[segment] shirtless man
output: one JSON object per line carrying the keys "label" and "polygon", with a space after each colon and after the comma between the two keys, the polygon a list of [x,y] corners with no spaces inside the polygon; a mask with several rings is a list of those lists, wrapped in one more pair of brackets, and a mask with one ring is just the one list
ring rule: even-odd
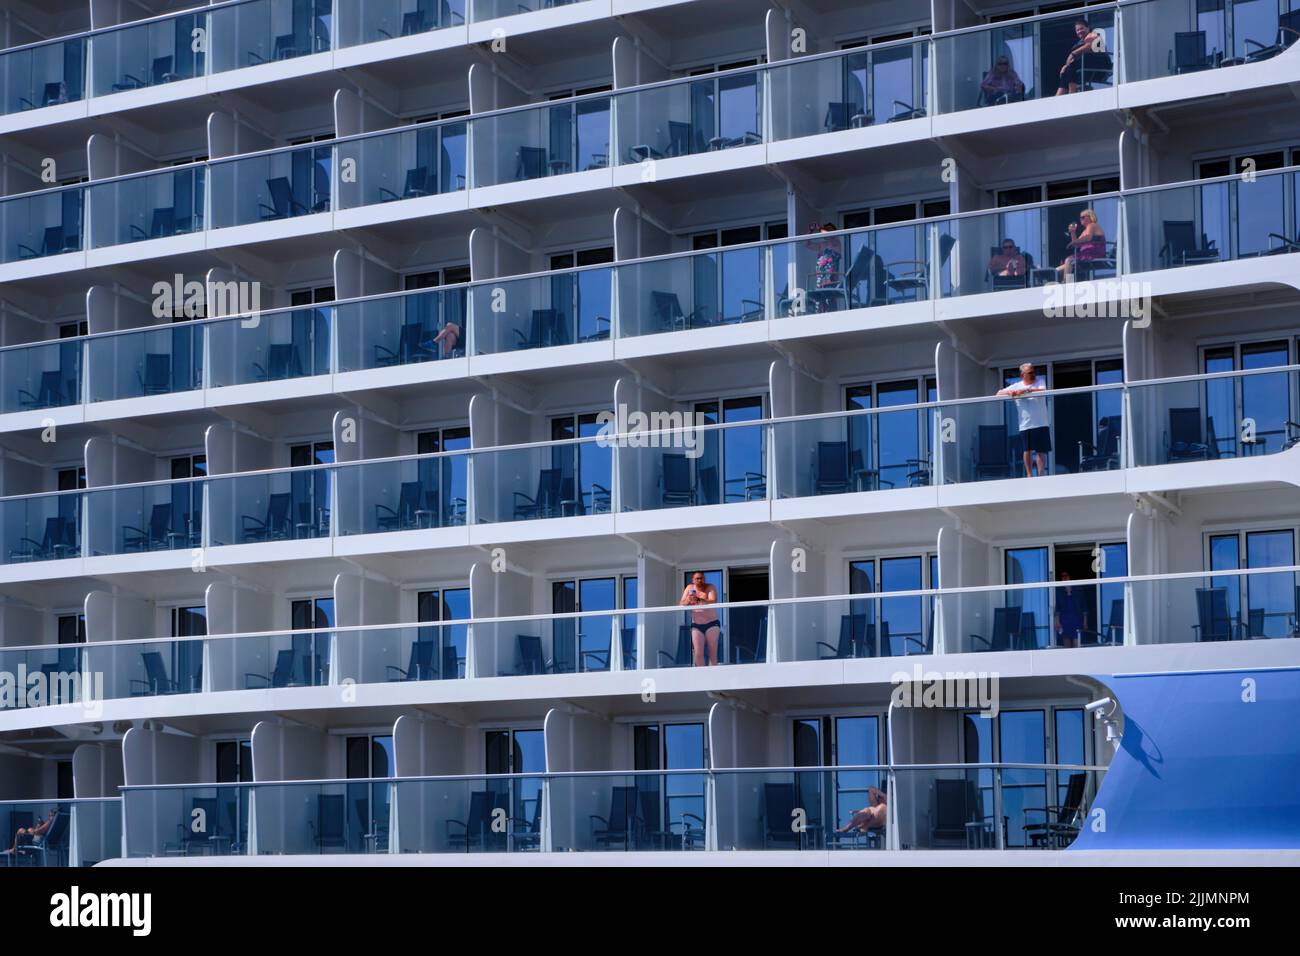
{"label": "shirtless man", "polygon": [[705,649],[707,645],[707,665],[712,666],[717,665],[720,624],[716,610],[696,609],[701,606],[718,603],[717,589],[706,583],[704,573],[697,571],[692,575],[691,582],[685,589],[678,604],[690,608],[694,662],[697,667],[706,665]]}
{"label": "shirtless man", "polygon": [[850,820],[843,826],[838,828],[837,832],[843,833],[855,830],[865,833],[871,830],[884,829],[886,825],[887,809],[887,798],[884,792],[874,787],[868,787],[867,792],[871,802],[869,806],[852,812]]}

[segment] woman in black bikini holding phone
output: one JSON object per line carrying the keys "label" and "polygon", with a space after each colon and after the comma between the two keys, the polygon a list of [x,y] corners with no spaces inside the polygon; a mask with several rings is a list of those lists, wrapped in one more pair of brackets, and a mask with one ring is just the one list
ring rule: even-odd
{"label": "woman in black bikini holding phone", "polygon": [[717,665],[720,624],[716,610],[696,609],[703,605],[716,604],[718,600],[716,588],[706,583],[704,573],[697,571],[692,575],[691,582],[684,590],[679,605],[692,608],[690,613],[694,659],[694,666],[706,666],[705,650],[707,645],[707,666]]}

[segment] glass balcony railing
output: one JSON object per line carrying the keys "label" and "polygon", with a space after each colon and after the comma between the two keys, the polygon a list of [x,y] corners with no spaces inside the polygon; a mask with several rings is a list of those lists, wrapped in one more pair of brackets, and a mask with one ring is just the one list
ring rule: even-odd
{"label": "glass balcony railing", "polygon": [[256,841],[254,849],[257,855],[355,853],[389,853],[392,783],[387,780],[259,783],[247,788],[256,809]]}
{"label": "glass balcony railing", "polygon": [[617,446],[621,481],[620,512],[645,511],[679,507],[762,501],[768,499],[768,447],[771,440],[770,423],[759,421],[750,423],[740,420],[722,424],[711,423],[712,414],[698,413],[698,425],[609,438],[606,443]]}
{"label": "glass balcony railing", "polygon": [[775,464],[775,493],[777,498],[794,498],[930,485],[932,481],[931,433],[934,416],[933,406],[910,404],[897,409],[882,408],[773,422],[772,429]]}
{"label": "glass balcony railing", "polygon": [[337,372],[345,372],[413,364],[451,358],[464,358],[466,351],[469,286],[454,286],[338,303],[333,308],[335,329],[338,341]]}
{"label": "glass balcony railing", "polygon": [[851,309],[925,300],[936,296],[935,284],[945,278],[931,269],[934,233],[944,225],[912,223],[847,232],[819,233],[771,244],[771,288],[782,290],[771,296],[773,318],[830,313]]}
{"label": "glass balcony railing", "polygon": [[145,240],[169,237],[204,231],[204,219],[206,166],[197,165],[176,170],[133,176],[87,185],[90,220],[90,248],[101,248]]}
{"label": "glass balcony railing", "polygon": [[[14,648],[0,647],[0,673],[12,675],[16,693],[0,696],[0,710],[75,703],[84,699],[83,645],[45,645],[36,647]],[[29,683],[29,678],[39,674],[40,680],[35,684]]]}
{"label": "glass balcony railing", "polygon": [[338,46],[343,48],[401,37],[414,36],[465,24],[465,0],[416,0],[414,7],[403,0],[343,0],[338,5]]}
{"label": "glass balcony railing", "polygon": [[[91,693],[102,694],[102,699],[120,699],[202,693],[205,689],[204,670],[204,639],[200,637],[156,640],[92,642],[78,646],[84,655],[86,672],[93,682],[87,685]],[[214,686],[206,689],[221,689]]]}
{"label": "glass balcony railing", "polygon": [[88,374],[88,401],[95,402],[179,393],[202,388],[204,327],[201,323],[177,322],[86,338]]}
{"label": "glass balcony railing", "polygon": [[507,110],[472,118],[469,122],[475,144],[471,165],[471,186],[483,187],[609,167],[611,94],[593,94],[553,105],[531,106]]}
{"label": "glass balcony railing", "polygon": [[328,145],[274,151],[213,162],[208,165],[212,203],[210,214],[212,229],[292,218],[331,211],[333,148]]}
{"label": "glass balcony railing", "polygon": [[[936,113],[942,114],[1110,87],[1117,83],[1115,59],[1119,46],[1116,5],[1112,4],[971,28],[935,37],[933,54],[937,72]],[[1125,6],[1123,28],[1128,30],[1127,11],[1134,8]]]}
{"label": "glass balcony railing", "polygon": [[92,556],[115,555],[165,550],[185,550],[201,547],[204,485],[202,479],[184,479],[104,489],[92,489],[85,493],[85,506],[89,517],[87,531],[87,553]]}
{"label": "glass balcony railing", "polygon": [[408,626],[341,630],[335,632],[337,669],[340,682],[351,680],[359,684],[406,683],[417,681],[462,679],[466,676],[468,625],[460,622],[430,622]]}
{"label": "glass balcony railing", "polygon": [[398,817],[402,821],[399,853],[479,853],[541,851],[543,838],[542,825],[546,804],[545,779],[540,773],[503,775],[426,778],[392,781]]}
{"label": "glass balcony railing", "polygon": [[717,844],[719,849],[752,851],[759,850],[884,849],[887,841],[884,811],[868,820],[857,818],[858,825],[849,827],[857,810],[887,803],[875,803],[875,794],[889,794],[889,768],[883,765],[826,768],[715,770],[710,772],[717,808]]}
{"label": "glass balcony railing", "polygon": [[330,468],[316,466],[254,473],[218,476],[207,479],[208,523],[207,542],[209,546],[219,546],[301,540],[329,537],[331,533],[331,506],[334,473]]}
{"label": "glass balcony railing", "polygon": [[[945,484],[1112,470],[1125,467],[1123,385],[1117,384],[1074,389],[1059,389],[1019,398],[1004,396],[931,406],[938,437],[939,482]],[[917,470],[925,469],[926,461],[920,461]]]}
{"label": "glass balcony railing", "polygon": [[268,63],[284,61],[330,50],[332,46],[332,0],[248,0],[244,2],[214,7],[208,15],[212,72],[217,73]]}
{"label": "glass balcony railing", "polygon": [[92,65],[92,96],[103,96],[125,91],[142,89],[201,76],[206,73],[209,44],[200,41],[209,31],[208,13],[195,11],[174,16],[157,18],[117,27],[90,35],[90,58]]}
{"label": "glass balcony railing", "polygon": [[492,354],[606,340],[612,335],[612,292],[614,269],[607,266],[565,271],[518,279],[506,279],[472,285],[468,291],[472,300],[474,354]]}
{"label": "glass balcony railing", "polygon": [[718,851],[1067,849],[1079,835],[1107,770],[1102,766],[1028,762],[873,765],[514,774],[123,787],[128,855],[133,856],[362,853],[452,853]]}
{"label": "glass balcony railing", "polygon": [[669,256],[616,266],[618,296],[619,338],[756,321],[767,317],[767,261],[779,247],[746,246],[738,248]]}
{"label": "glass balcony railing", "polygon": [[569,5],[579,0],[470,0],[471,22],[481,22],[487,20]]}
{"label": "glass balcony railing", "polygon": [[953,217],[937,224],[934,251],[942,280],[936,294],[945,297],[1043,286],[1072,280],[1113,279],[1120,274],[1120,198],[1113,193]]}
{"label": "glass balcony railing", "polygon": [[39,43],[0,52],[0,116],[83,100],[85,93],[86,37],[79,36],[66,39]]}
{"label": "glass balcony railing", "polygon": [[369,135],[341,141],[337,146],[338,168],[355,170],[355,175],[341,176],[339,186],[339,208],[344,209],[455,192],[467,188],[467,123],[463,121],[445,121],[402,130]]}
{"label": "glass balcony railing", "polygon": [[82,251],[84,238],[83,217],[84,186],[77,185],[12,196],[0,200],[0,263],[9,263]]}
{"label": "glass balcony railing", "polygon": [[794,59],[773,64],[766,69],[772,116],[772,138],[778,141],[861,128],[925,116],[930,42],[928,38],[881,44],[825,55]]}
{"label": "glass balcony railing", "polygon": [[1300,252],[1300,193],[1297,189],[1297,172],[1293,167],[1219,178],[1189,185],[1144,190],[1124,195],[1125,216],[1133,238],[1129,250],[1131,273]]}
{"label": "glass balcony railing", "polygon": [[469,452],[453,452],[418,457],[361,462],[337,469],[338,520],[335,533],[339,536],[462,526],[467,522]]}
{"label": "glass balcony railing", "polygon": [[548,849],[557,852],[628,852],[705,850],[711,819],[711,775],[703,769],[692,770],[619,772],[547,775],[545,783],[548,805],[546,818]]}
{"label": "glass balcony railing", "polygon": [[0,800],[0,824],[11,841],[20,829],[44,828],[40,835],[20,837],[6,857],[9,866],[70,867],[86,867],[121,856],[122,816],[122,799],[109,797],[47,800]]}
{"label": "glass balcony railing", "polygon": [[896,818],[897,849],[945,849],[972,850],[1037,849],[1061,850],[1070,846],[1079,833],[1104,778],[1105,768],[1080,765],[1021,763],[981,764],[942,764],[920,767],[895,767],[890,770],[890,814]]}
{"label": "glass balcony railing", "polygon": [[613,511],[613,449],[599,437],[583,439],[471,452],[472,488],[470,498],[471,523],[490,523],[607,514]]}
{"label": "glass balcony railing", "polygon": [[32,343],[0,349],[0,413],[5,413],[62,407],[81,404],[81,370],[82,343],[74,340]]}
{"label": "glass balcony railing", "polygon": [[1132,383],[1128,388],[1129,411],[1133,421],[1133,465],[1138,466],[1217,460],[1277,454],[1300,444],[1300,424],[1290,419],[1295,396],[1300,393],[1300,367],[1286,366],[1280,368],[1218,373],[1149,383]]}
{"label": "glass balcony railing", "polygon": [[1122,543],[1098,548],[1095,577],[1050,581],[1026,564],[1006,583],[938,589],[921,589],[919,563],[911,579],[894,576],[881,590],[847,595],[717,604],[702,610],[676,606],[495,617],[337,628],[0,648],[0,663],[7,673],[31,675],[42,689],[6,705],[21,708],[178,694],[551,675],[961,654],[1005,653],[1164,644],[1300,638],[1300,566],[1272,565],[1130,576]]}
{"label": "glass balcony railing", "polygon": [[245,855],[249,852],[249,825],[252,787],[248,784],[193,784],[122,788],[121,816],[124,822],[125,854],[129,857],[218,856]]}
{"label": "glass balcony railing", "polygon": [[763,70],[757,68],[745,68],[740,70],[650,85],[615,94],[616,139],[618,150],[613,160],[616,165],[633,164],[763,143],[765,126]]}
{"label": "glass balcony railing", "polygon": [[280,381],[327,374],[331,371],[331,334],[335,311],[333,305],[268,312],[236,318],[217,320],[205,323],[202,330],[206,333],[210,384],[214,388],[251,383]]}
{"label": "glass balcony railing", "polygon": [[0,525],[3,529],[3,560],[5,564],[13,564],[81,557],[81,498],[77,492],[50,493],[0,499]]}
{"label": "glass balcony railing", "polygon": [[1300,38],[1300,10],[1279,14],[1280,5],[1254,0],[1226,0],[1220,3],[1192,5],[1181,0],[1148,0],[1122,6],[1122,80],[1131,82],[1166,76],[1176,76],[1236,65],[1261,62],[1281,54]]}

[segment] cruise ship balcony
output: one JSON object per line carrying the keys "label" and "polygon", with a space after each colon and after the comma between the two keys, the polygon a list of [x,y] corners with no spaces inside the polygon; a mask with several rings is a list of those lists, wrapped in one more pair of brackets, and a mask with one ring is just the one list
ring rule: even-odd
{"label": "cruise ship balcony", "polygon": [[[0,800],[0,821],[7,843],[0,855],[0,866],[83,867],[121,856],[122,816],[122,799],[118,797],[38,800]],[[19,831],[41,829],[37,835],[19,835]]]}

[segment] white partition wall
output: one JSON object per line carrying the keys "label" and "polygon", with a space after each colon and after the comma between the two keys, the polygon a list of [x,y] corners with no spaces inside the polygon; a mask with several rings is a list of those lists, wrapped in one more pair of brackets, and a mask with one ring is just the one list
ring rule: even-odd
{"label": "white partition wall", "polygon": [[[972,587],[997,583],[999,578],[990,546],[972,533],[948,527],[939,529],[937,548],[940,582],[945,587]],[[977,634],[990,639],[992,622],[989,618],[990,603],[983,594],[959,594],[942,595],[938,600],[940,618],[936,625],[936,652],[958,653],[972,650],[969,635]]]}
{"label": "white partition wall", "polygon": [[[264,719],[253,728],[252,751],[254,779],[259,782],[325,779],[329,777],[329,735],[314,727]],[[312,786],[259,788],[254,792],[250,810],[250,839],[259,854],[283,852],[307,844],[304,831],[320,820],[317,802],[321,792]]]}
{"label": "white partition wall", "polygon": [[[650,219],[644,210],[638,207],[621,206],[615,209],[613,217],[613,228],[615,260],[619,261],[667,254],[672,251],[672,234]],[[629,274],[625,273],[620,278],[633,279]],[[629,306],[634,305],[636,300],[629,299]],[[618,300],[621,306],[624,300],[621,295]]]}
{"label": "white partition wall", "polygon": [[337,575],[334,584],[335,620],[334,645],[330,660],[335,684],[350,680],[359,683],[382,683],[388,678],[390,667],[406,669],[409,665],[403,654],[411,645],[410,637],[403,628],[364,632],[351,629],[359,626],[398,623],[400,619],[401,590],[399,586],[370,572],[349,572]]}
{"label": "white partition wall", "polygon": [[[656,555],[643,551],[638,554],[638,599],[640,607],[656,607],[676,604],[681,591],[677,584],[678,577],[675,565]],[[661,665],[660,653],[665,654],[671,658],[675,655],[678,638],[678,628],[681,618],[670,614],[640,615],[637,660],[642,668],[654,668]]]}
{"label": "white partition wall", "polygon": [[[143,786],[193,783],[201,780],[201,739],[170,732],[159,726],[147,723],[128,730],[121,743],[125,786]],[[133,856],[159,856],[164,854],[164,845],[176,840],[176,825],[187,816],[188,799],[183,791],[140,791],[126,796],[123,854]]]}
{"label": "white partition wall", "polygon": [[[118,740],[80,744],[73,752],[72,764],[74,796],[78,799],[120,796],[118,789],[124,782],[122,746]],[[121,815],[117,804],[89,804],[78,808],[75,814],[75,858],[83,862],[103,860],[118,855],[120,840]]]}
{"label": "white partition wall", "polygon": [[[235,582],[216,581],[208,585],[205,594],[207,609],[208,633],[212,635],[261,632],[276,629],[275,597],[273,593]],[[248,685],[247,674],[270,675],[275,664],[271,652],[271,642],[264,640],[217,640],[208,642],[204,663],[205,680],[210,688],[243,689]]]}
{"label": "white partition wall", "polygon": [[[532,578],[528,574],[511,565],[506,557],[495,571],[493,565],[497,558],[475,562],[469,576],[472,613],[474,617],[502,617],[532,614],[531,597]],[[519,670],[517,630],[513,623],[508,621],[498,624],[471,624],[469,628],[466,668],[466,677],[512,674]]]}
{"label": "white partition wall", "polygon": [[[765,781],[763,774],[724,774],[717,778],[712,793],[706,797],[711,825],[707,829],[708,849],[727,849],[739,846],[761,846],[763,842],[762,817],[751,811],[763,806],[762,788]],[[714,703],[709,712],[708,725],[710,761],[713,769],[768,767],[770,756],[768,748],[770,717],[731,701]]]}
{"label": "white partition wall", "polygon": [[[472,740],[477,739],[477,733],[425,714],[414,713],[400,715],[393,728],[394,777],[431,777],[466,774],[470,769],[467,756]],[[398,835],[390,837],[399,852],[440,852],[448,850],[446,819],[466,819],[468,812],[468,787],[450,786],[431,781],[424,783],[398,783],[394,799],[399,825]]]}
{"label": "white partition wall", "polygon": [[[548,849],[597,849],[592,840],[592,816],[605,816],[610,812],[611,786],[628,785],[630,778],[591,778],[559,777],[551,779],[548,785],[548,797],[550,802],[549,831],[543,833],[543,848]],[[612,764],[615,725],[611,721],[595,715],[572,712],[564,709],[552,709],[547,713],[544,723],[546,766],[548,773],[563,773],[617,769]]]}
{"label": "white partition wall", "polygon": [[265,469],[274,467],[274,445],[270,440],[232,422],[212,424],[205,432],[205,445],[208,473],[214,475]]}

